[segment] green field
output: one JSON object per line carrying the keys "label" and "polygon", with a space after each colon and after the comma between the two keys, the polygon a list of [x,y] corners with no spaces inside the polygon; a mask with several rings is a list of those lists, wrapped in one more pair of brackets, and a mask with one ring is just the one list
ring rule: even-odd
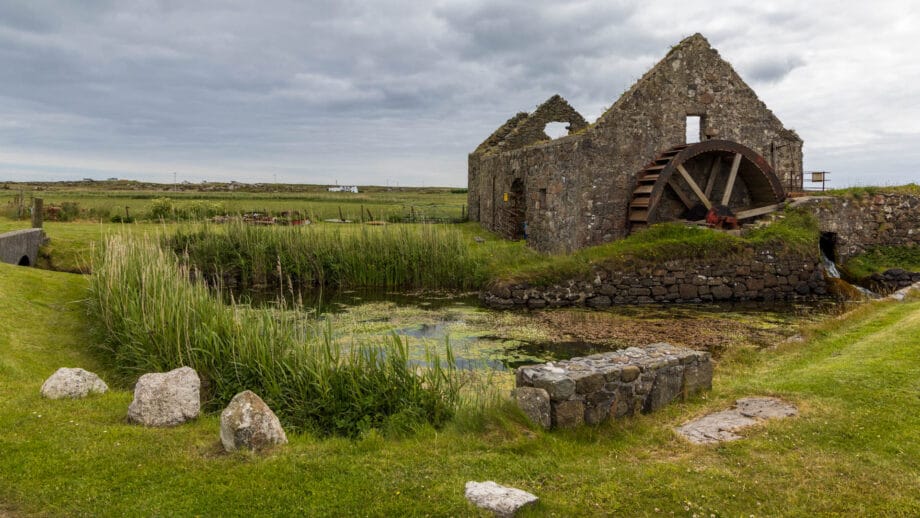
{"label": "green field", "polygon": [[[126,424],[124,418],[131,395],[127,387],[118,387],[105,395],[77,401],[47,401],[38,396],[42,381],[60,366],[82,366],[112,378],[88,347],[95,339],[85,318],[86,279],[81,276],[0,265],[0,473],[0,510],[14,515],[286,515],[439,516],[476,514],[462,496],[466,480],[492,480],[535,492],[542,501],[524,516],[623,514],[693,516],[917,515],[920,511],[920,410],[916,335],[920,337],[920,302],[871,304],[805,332],[806,340],[760,351],[745,349],[724,355],[717,368],[713,392],[657,413],[571,432],[543,432],[527,426],[512,412],[465,418],[439,431],[425,428],[406,438],[385,437],[374,431],[354,440],[292,434],[290,444],[267,455],[220,454],[217,419],[213,414],[174,429],[147,429]],[[801,416],[752,429],[744,440],[719,446],[694,447],[677,438],[670,428],[702,413],[727,407],[734,398],[758,394],[777,395],[798,403]]]}
{"label": "green field", "polygon": [[[376,420],[375,427],[347,430],[348,439],[311,426],[289,430],[290,444],[263,455],[222,453],[216,407],[192,423],[169,429],[147,429],[124,422],[136,368],[177,359],[144,351],[147,338],[167,348],[182,337],[169,326],[178,318],[158,309],[182,298],[190,318],[220,320],[213,333],[194,332],[216,349],[195,349],[198,360],[218,366],[223,349],[233,342],[233,325],[247,324],[204,294],[171,284],[164,299],[148,305],[138,291],[122,293],[123,308],[154,308],[166,318],[147,331],[143,312],[116,314],[108,324],[125,327],[122,335],[106,333],[99,319],[90,316],[90,299],[107,300],[102,278],[63,272],[90,272],[106,238],[117,234],[160,242],[167,236],[200,230],[198,222],[109,222],[125,203],[132,214],[142,215],[156,199],[169,196],[176,207],[218,202],[241,210],[321,210],[339,219],[338,209],[402,212],[405,207],[448,207],[461,211],[467,195],[441,188],[398,193],[369,189],[362,200],[308,186],[249,186],[250,192],[202,191],[200,186],[165,192],[143,184],[106,185],[104,191],[78,184],[31,185],[48,203],[75,203],[85,212],[74,222],[45,222],[50,244],[43,248],[41,264],[58,272],[0,264],[0,516],[263,516],[480,516],[462,497],[466,480],[491,480],[537,493],[542,501],[522,516],[709,516],[920,515],[920,340],[920,301],[866,303],[841,315],[783,320],[749,317],[746,328],[783,326],[783,332],[741,334],[728,313],[722,319],[671,312],[670,335],[696,320],[683,343],[718,351],[712,392],[654,413],[572,431],[547,432],[531,426],[507,400],[507,376],[491,379],[504,395],[497,401],[482,387],[484,399],[460,407],[451,422],[398,427]],[[433,245],[412,236],[445,238],[442,272],[432,284],[469,266],[477,283],[522,280],[543,282],[588,271],[593,263],[716,253],[724,254],[781,240],[790,246],[813,250],[815,234],[808,220],[793,213],[783,223],[738,237],[666,225],[630,239],[565,256],[546,256],[489,234],[474,223],[429,228],[421,225],[368,226],[319,223],[310,227],[258,227],[246,248],[272,250],[265,244],[323,240],[322,249],[334,250],[336,242],[352,257],[369,246],[416,252]],[[693,447],[671,430],[691,418],[728,407],[737,397],[774,395],[798,404],[800,416],[751,429],[740,442]],[[592,327],[627,326],[629,315],[560,310],[527,314],[490,312],[486,321],[496,328],[514,328],[515,335],[544,334],[550,321],[574,334]],[[108,394],[75,401],[48,401],[38,395],[42,381],[63,365],[97,371],[113,388]],[[330,318],[339,336],[347,337],[350,328],[387,330],[377,313]],[[237,342],[260,343],[269,351],[285,321],[262,312],[267,331]],[[898,249],[867,258],[867,270],[889,263],[910,264],[916,257]],[[202,241],[219,250],[244,248],[213,235]],[[0,217],[0,232],[27,227],[29,221]],[[18,184],[0,192],[0,207],[10,209]],[[368,275],[357,262],[349,278],[384,284]],[[707,326],[718,326],[719,347],[698,332]],[[265,270],[280,257],[276,249],[261,259]],[[136,355],[131,364],[115,362],[113,353]],[[413,275],[411,260],[389,263]],[[151,252],[148,267],[166,264]],[[340,268],[349,258],[331,260],[330,268]],[[635,321],[632,330],[652,325],[650,320]]]}
{"label": "green field", "polygon": [[19,184],[15,183],[0,184],[0,214],[8,218],[18,216],[20,195],[27,209],[32,197],[42,198],[46,207],[52,206],[63,207],[65,203],[76,204],[73,218],[80,220],[109,221],[112,217],[126,215],[140,219],[148,218],[157,199],[168,198],[181,216],[189,217],[188,213],[233,214],[256,212],[279,214],[283,212],[298,212],[314,220],[343,219],[358,221],[399,218],[416,219],[462,219],[466,209],[467,197],[464,189],[360,187],[360,193],[329,192],[325,186],[274,184],[269,185],[219,184],[169,185],[119,181],[115,182],[68,182]]}

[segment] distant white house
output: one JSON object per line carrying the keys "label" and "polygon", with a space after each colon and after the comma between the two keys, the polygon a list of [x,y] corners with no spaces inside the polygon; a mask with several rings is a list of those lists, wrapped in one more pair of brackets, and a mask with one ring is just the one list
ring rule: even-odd
{"label": "distant white house", "polygon": [[359,191],[357,186],[333,186],[328,188],[328,192],[345,192],[358,193]]}

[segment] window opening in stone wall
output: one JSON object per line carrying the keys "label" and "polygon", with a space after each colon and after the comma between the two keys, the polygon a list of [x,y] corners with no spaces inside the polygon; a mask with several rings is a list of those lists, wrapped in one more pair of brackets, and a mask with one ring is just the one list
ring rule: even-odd
{"label": "window opening in stone wall", "polygon": [[701,141],[701,116],[686,116],[686,126],[685,143],[689,144],[693,143],[697,143]]}
{"label": "window opening in stone wall", "polygon": [[545,210],[546,208],[547,189],[541,188],[538,192],[538,209],[542,209]]}
{"label": "window opening in stone wall", "polygon": [[546,124],[544,131],[551,139],[556,139],[565,136],[569,134],[568,127],[568,123],[560,122],[551,122]]}

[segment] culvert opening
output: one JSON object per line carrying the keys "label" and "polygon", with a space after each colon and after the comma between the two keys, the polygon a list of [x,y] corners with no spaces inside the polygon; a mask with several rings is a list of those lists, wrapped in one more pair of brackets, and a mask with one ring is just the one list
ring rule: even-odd
{"label": "culvert opening", "polygon": [[19,260],[18,265],[21,266],[31,266],[31,264],[28,256],[24,256]]}
{"label": "culvert opening", "polygon": [[838,258],[837,259],[836,249],[838,237],[837,233],[833,232],[821,232],[820,237],[819,244],[822,254],[832,262],[836,263]]}

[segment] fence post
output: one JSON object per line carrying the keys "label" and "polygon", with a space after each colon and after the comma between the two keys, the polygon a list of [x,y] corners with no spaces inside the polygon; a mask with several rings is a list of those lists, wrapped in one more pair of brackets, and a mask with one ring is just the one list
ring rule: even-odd
{"label": "fence post", "polygon": [[34,198],[31,211],[31,224],[32,228],[42,228],[43,224],[43,198]]}

